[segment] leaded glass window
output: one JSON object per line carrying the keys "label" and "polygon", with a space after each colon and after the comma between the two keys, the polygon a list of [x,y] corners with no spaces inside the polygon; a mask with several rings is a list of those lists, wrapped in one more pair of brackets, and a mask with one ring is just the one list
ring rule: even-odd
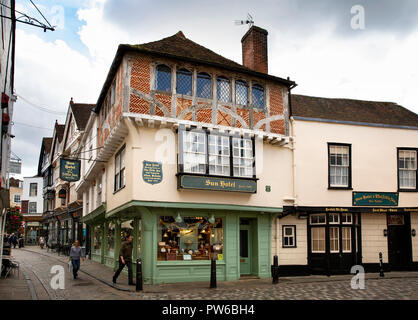
{"label": "leaded glass window", "polygon": [[252,140],[244,138],[235,138],[235,136],[232,140],[233,152],[233,170],[234,176],[243,177],[253,177],[253,155]]}
{"label": "leaded glass window", "polygon": [[236,103],[242,105],[247,105],[248,103],[248,86],[246,82],[239,80],[235,82],[235,89]]}
{"label": "leaded glass window", "polygon": [[156,79],[156,90],[168,92],[171,92],[171,69],[167,66],[163,65],[159,65],[157,66]]}
{"label": "leaded glass window", "polygon": [[222,77],[218,77],[217,80],[217,97],[219,101],[226,102],[230,102],[231,100],[231,90],[230,81],[226,78]]}
{"label": "leaded glass window", "polygon": [[258,85],[253,85],[252,88],[252,103],[253,107],[260,109],[264,109],[264,89],[262,86]]}
{"label": "leaded glass window", "polygon": [[225,136],[214,135],[210,134],[208,137],[209,141],[209,174],[221,175],[230,176],[230,156],[229,137]]}
{"label": "leaded glass window", "polygon": [[192,94],[192,73],[189,71],[185,69],[181,69],[177,71],[177,86],[176,93],[179,94],[191,96]]}
{"label": "leaded glass window", "polygon": [[203,73],[199,73],[197,76],[196,88],[197,94],[198,97],[210,99],[212,97],[211,82],[211,77],[209,74]]}

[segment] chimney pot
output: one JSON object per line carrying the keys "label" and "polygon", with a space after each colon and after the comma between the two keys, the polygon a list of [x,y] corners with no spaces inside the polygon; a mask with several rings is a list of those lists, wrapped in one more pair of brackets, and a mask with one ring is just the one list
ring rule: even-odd
{"label": "chimney pot", "polygon": [[242,46],[242,57],[244,66],[258,72],[264,73],[268,73],[267,41],[267,37],[268,33],[267,30],[261,28],[256,26],[252,26],[243,37],[241,40]]}

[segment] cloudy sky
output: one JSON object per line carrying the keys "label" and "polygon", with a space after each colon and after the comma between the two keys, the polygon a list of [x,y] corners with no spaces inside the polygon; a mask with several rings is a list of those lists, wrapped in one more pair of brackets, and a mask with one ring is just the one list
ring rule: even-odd
{"label": "cloudy sky", "polygon": [[[63,124],[71,96],[75,102],[92,103],[96,102],[118,45],[122,43],[138,44],[161,39],[182,30],[186,37],[234,61],[241,63],[241,38],[249,27],[235,25],[233,21],[245,19],[249,12],[253,17],[256,25],[268,30],[269,73],[284,78],[288,77],[298,83],[294,93],[326,97],[336,97],[395,102],[418,113],[418,0],[261,0],[257,1],[237,0],[230,1],[168,0],[151,1],[135,0],[34,0],[45,16],[57,29],[53,32],[18,23],[17,28],[15,89],[19,99],[15,105],[12,149],[23,161],[22,174],[15,177],[30,176],[36,174],[42,136],[52,136],[55,120]],[[17,10],[41,20],[40,16],[28,0],[17,0]],[[361,5],[364,9],[364,29],[352,29],[352,21],[357,22],[358,11],[351,11],[354,5]]]}

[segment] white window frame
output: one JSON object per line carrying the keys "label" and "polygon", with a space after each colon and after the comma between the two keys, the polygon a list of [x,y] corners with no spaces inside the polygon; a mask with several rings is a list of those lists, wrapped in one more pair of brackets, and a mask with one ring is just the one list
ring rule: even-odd
{"label": "white window frame", "polygon": [[126,174],[125,162],[125,158],[126,146],[123,146],[117,153],[115,156],[115,162],[114,166],[115,170],[114,183],[114,192],[116,192],[126,186],[126,180],[125,178]]}
{"label": "white window frame", "polygon": [[[351,253],[352,251],[352,242],[351,227],[342,227],[342,252],[345,253]],[[345,248],[344,247],[345,243],[347,243],[349,244],[349,249]],[[346,236],[345,231],[345,230],[349,230],[348,231],[349,238],[345,237]],[[348,242],[347,241],[348,239]]]}
{"label": "white window frame", "polygon": [[[13,200],[13,202],[17,203],[21,203],[21,194],[15,194]],[[18,200],[17,198],[18,196]]]}
{"label": "white window frame", "polygon": [[[28,213],[31,214],[37,213],[37,202],[29,202],[28,205]],[[34,206],[34,210],[33,210],[31,210],[31,206],[32,204],[32,209],[33,209],[33,205]]]}
{"label": "white window frame", "polygon": [[[340,215],[337,213],[330,213],[329,216],[329,224],[339,224],[340,222]],[[335,217],[337,218],[335,222]]]}
{"label": "white window frame", "polygon": [[[311,252],[314,253],[325,253],[326,251],[326,233],[325,226],[321,227],[317,227],[311,228]],[[323,250],[315,250],[314,247],[314,241],[323,241]],[[323,230],[323,239],[315,239],[315,237],[314,236],[317,230]]]}
{"label": "white window frame", "polygon": [[[350,185],[350,146],[346,145],[341,145],[329,143],[329,186],[339,188],[348,188]],[[341,157],[341,164],[338,164],[337,161],[338,157]],[[341,181],[341,183],[338,183],[335,181],[338,177]],[[332,164],[332,159],[335,158],[335,162],[336,163]],[[346,177],[346,183],[343,183],[344,177]],[[336,174],[339,168],[340,174]],[[344,158],[346,158],[346,163],[344,163]],[[332,181],[334,177],[334,182]]]}
{"label": "white window frame", "polygon": [[[208,134],[209,166],[209,175],[217,175],[230,176],[230,141],[229,136],[218,135],[214,134]],[[218,173],[218,168],[220,168],[222,172]],[[221,152],[219,155],[219,151]]]}
{"label": "white window frame", "polygon": [[[236,177],[250,177],[250,178],[254,176],[254,167],[253,144],[252,140],[247,138],[241,137],[233,137],[232,140],[233,164],[233,176]],[[238,174],[236,174],[236,169],[238,170]]]}
{"label": "white window frame", "polygon": [[[282,247],[285,248],[295,248],[296,246],[296,226],[294,225],[284,225],[282,229]],[[286,235],[286,229],[288,229],[292,230],[292,231],[291,235]],[[292,239],[292,244],[285,244],[286,243],[285,239],[287,238],[288,239],[288,243],[289,243],[289,240]]]}
{"label": "white window frame", "polygon": [[[398,163],[399,189],[416,190],[417,188],[417,161],[418,163],[417,155],[417,151],[415,150],[402,149],[398,149]],[[402,176],[407,173],[408,173],[408,181],[413,181],[414,184],[412,186],[408,185],[409,186],[402,185],[402,184],[405,179],[401,179],[401,172],[403,172]],[[403,168],[400,166],[401,160],[401,154],[404,154],[403,159],[409,159],[409,160],[411,167],[405,166]],[[404,164],[406,164],[406,160],[403,160]]]}
{"label": "white window frame", "polygon": [[[349,225],[353,224],[353,217],[352,213],[342,213],[341,220],[342,224],[351,224]],[[349,220],[346,218],[350,217],[350,221],[346,221]]]}
{"label": "white window frame", "polygon": [[[37,187],[38,189],[38,184],[36,183],[30,183],[29,188],[29,196],[32,197],[36,197],[38,193]],[[34,191],[35,194],[32,194],[32,186],[35,186]]]}
{"label": "white window frame", "polygon": [[[338,226],[336,227],[330,227],[329,230],[330,232],[329,233],[330,249],[330,253],[339,253],[340,249],[339,251],[340,242],[339,231],[340,228]],[[332,245],[333,241],[335,242],[336,240],[336,248],[332,249]],[[336,231],[336,237],[334,233],[334,232]],[[334,231],[331,232],[331,229],[332,230]]]}
{"label": "white window frame", "polygon": [[[310,225],[325,225],[326,223],[326,214],[324,213],[319,213],[317,214],[311,214],[309,220],[310,218]],[[324,222],[313,222],[312,219],[314,217],[321,217],[319,216],[324,217]]]}
{"label": "white window frame", "polygon": [[183,159],[183,172],[188,173],[193,173],[206,174],[206,160],[207,140],[205,132],[189,131],[185,130],[182,134],[183,134],[183,147],[182,145],[183,151],[182,157]]}

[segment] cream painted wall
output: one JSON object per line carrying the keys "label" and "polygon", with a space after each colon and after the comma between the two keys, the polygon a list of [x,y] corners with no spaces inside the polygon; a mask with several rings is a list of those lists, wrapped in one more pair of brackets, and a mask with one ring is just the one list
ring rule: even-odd
{"label": "cream painted wall", "polygon": [[[418,236],[414,236],[416,237],[412,237],[412,259],[414,262],[418,262]],[[418,231],[418,212],[414,212],[416,213],[411,213],[410,218],[411,216],[411,230],[414,229],[417,231]]]}
{"label": "cream painted wall", "polygon": [[[319,122],[295,120],[292,119],[295,142],[295,173],[297,206],[352,206],[352,190],[328,190],[328,154],[327,143],[331,142],[352,144],[352,186],[354,191],[370,191],[397,192],[397,147],[413,147],[418,148],[418,130],[397,129],[336,124]],[[401,192],[399,196],[399,207],[418,207],[418,193]]]}
{"label": "cream painted wall", "polygon": [[382,252],[383,263],[388,263],[388,246],[387,237],[384,236],[384,229],[387,229],[387,225],[386,214],[376,214],[362,213],[361,215],[362,255],[362,259],[363,263],[379,263],[379,252]]}
{"label": "cream painted wall", "polygon": [[[257,157],[258,164],[262,170],[258,170],[257,177],[261,180],[257,181],[257,193],[252,195],[239,193],[193,190],[177,190],[177,164],[176,160],[177,154],[177,135],[171,129],[154,129],[142,127],[137,128],[129,122],[125,122],[129,128],[129,134],[121,145],[126,144],[126,187],[113,194],[114,168],[114,154],[106,165],[107,193],[107,212],[131,200],[175,202],[208,203],[230,204],[256,206],[282,207],[284,198],[292,197],[291,152],[288,148],[263,144],[262,155]],[[163,182],[153,185],[145,183],[142,178],[143,160],[163,162]],[[168,154],[161,152],[165,146],[170,152],[166,162],[163,158]],[[265,192],[265,185],[271,185],[271,192]],[[261,148],[256,146],[257,152],[261,153]],[[157,140],[162,137],[161,141]]]}
{"label": "cream painted wall", "polygon": [[[289,215],[280,219],[276,218],[272,226],[272,263],[273,261],[273,256],[278,254],[279,265],[307,265],[308,261],[307,236],[307,219],[299,219],[295,216]],[[282,248],[282,227],[285,225],[296,225],[296,248]]]}

